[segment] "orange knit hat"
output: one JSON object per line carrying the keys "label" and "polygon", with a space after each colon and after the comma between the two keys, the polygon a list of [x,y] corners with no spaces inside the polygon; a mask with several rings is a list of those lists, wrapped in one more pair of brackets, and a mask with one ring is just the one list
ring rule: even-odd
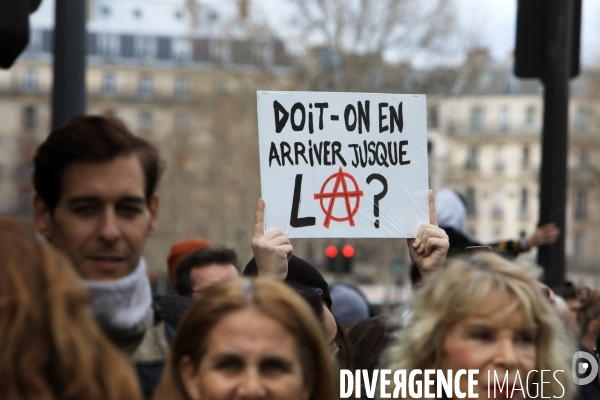
{"label": "orange knit hat", "polygon": [[195,239],[188,239],[172,245],[167,261],[168,267],[168,273],[171,285],[174,289],[176,278],[176,268],[183,259],[195,251],[206,247],[213,246],[213,244],[207,240]]}

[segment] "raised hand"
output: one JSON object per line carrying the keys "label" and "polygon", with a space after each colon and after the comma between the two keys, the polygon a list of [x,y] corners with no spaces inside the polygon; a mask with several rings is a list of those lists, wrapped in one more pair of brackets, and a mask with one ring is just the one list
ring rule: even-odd
{"label": "raised hand", "polygon": [[271,277],[280,281],[284,281],[287,275],[288,267],[288,261],[290,260],[293,250],[289,237],[278,228],[264,233],[264,218],[265,202],[261,197],[257,203],[255,214],[253,234],[251,245],[257,266],[259,276],[266,276]]}
{"label": "raised hand", "polygon": [[527,238],[526,243],[529,248],[537,246],[541,246],[555,243],[560,235],[561,231],[556,225],[555,223],[548,223],[542,226],[537,227],[533,235]]}
{"label": "raised hand", "polygon": [[429,224],[424,223],[420,225],[418,232],[415,239],[408,239],[407,242],[411,259],[419,270],[423,279],[425,279],[443,267],[449,247],[449,242],[448,237],[444,230],[438,227],[433,191],[429,189],[429,200],[430,222]]}

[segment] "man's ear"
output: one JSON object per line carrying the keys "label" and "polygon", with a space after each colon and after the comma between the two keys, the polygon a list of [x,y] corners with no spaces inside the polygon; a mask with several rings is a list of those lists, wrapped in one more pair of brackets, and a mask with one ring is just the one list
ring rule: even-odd
{"label": "man's ear", "polygon": [[50,209],[48,207],[38,194],[35,194],[33,198],[33,203],[34,219],[35,225],[37,229],[41,234],[47,238],[50,238],[52,229],[52,217]]}
{"label": "man's ear", "polygon": [[180,361],[178,366],[180,375],[183,381],[184,387],[189,397],[193,400],[200,400],[201,397],[199,388],[198,383],[197,367],[193,365],[193,363],[190,357],[186,355]]}
{"label": "man's ear", "polygon": [[149,206],[151,218],[149,228],[149,234],[152,235],[156,230],[158,226],[158,218],[159,204],[160,204],[158,195],[154,194],[152,198]]}

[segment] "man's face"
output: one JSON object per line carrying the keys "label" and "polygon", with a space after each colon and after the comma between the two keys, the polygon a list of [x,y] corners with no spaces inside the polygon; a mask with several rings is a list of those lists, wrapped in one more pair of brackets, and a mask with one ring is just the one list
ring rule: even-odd
{"label": "man's face", "polygon": [[190,279],[192,283],[192,292],[191,297],[196,300],[200,300],[202,298],[204,290],[220,282],[237,278],[239,275],[237,268],[232,264],[222,264],[212,263],[214,264],[205,265],[201,267],[193,268],[190,272]]}
{"label": "man's face", "polygon": [[84,279],[101,281],[121,279],[131,273],[138,264],[146,238],[155,231],[157,223],[158,199],[155,194],[148,207],[145,197],[143,169],[136,155],[120,156],[105,162],[79,162],[72,165],[65,170],[62,181],[62,190],[57,207],[52,213],[38,196],[34,199],[35,219],[38,230],[48,238],[55,246],[67,254]]}

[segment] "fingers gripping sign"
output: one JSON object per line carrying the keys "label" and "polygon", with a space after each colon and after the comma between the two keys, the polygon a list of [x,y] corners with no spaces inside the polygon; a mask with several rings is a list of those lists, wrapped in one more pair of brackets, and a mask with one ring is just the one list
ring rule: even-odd
{"label": "fingers gripping sign", "polygon": [[419,229],[415,238],[407,240],[410,256],[412,261],[416,265],[424,279],[442,268],[444,264],[449,247],[448,237],[444,230],[438,227],[433,190],[429,190],[429,208],[430,224],[424,223],[420,225]]}
{"label": "fingers gripping sign", "polygon": [[275,229],[264,233],[265,226],[264,222],[265,202],[261,197],[257,203],[255,214],[253,234],[251,244],[258,270],[259,276],[268,276],[281,281],[285,280],[287,275],[288,263],[291,257],[293,250],[289,237],[279,229]]}

